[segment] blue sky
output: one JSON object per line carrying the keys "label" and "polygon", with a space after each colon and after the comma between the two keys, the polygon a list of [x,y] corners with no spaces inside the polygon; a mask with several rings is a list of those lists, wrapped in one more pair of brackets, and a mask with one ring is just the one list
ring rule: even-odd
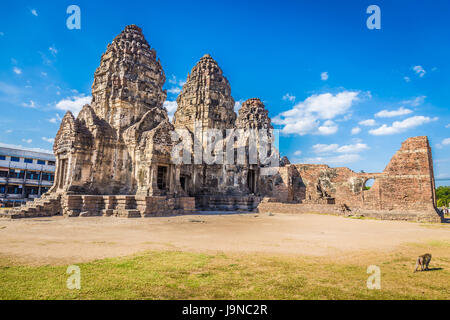
{"label": "blue sky", "polygon": [[[107,45],[128,24],[136,24],[141,27],[151,47],[155,48],[167,75],[168,100],[165,105],[173,111],[174,102],[187,73],[205,53],[210,53],[219,64],[230,82],[234,99],[239,103],[249,98],[258,97],[263,100],[276,126],[282,133],[280,141],[281,152],[294,162],[326,163],[332,166],[346,166],[356,171],[381,172],[403,141],[412,136],[427,135],[432,144],[436,179],[450,178],[450,69],[450,29],[448,25],[450,1],[322,1],[170,1],[130,1],[18,1],[2,3],[0,13],[0,144],[50,150],[61,119],[67,109],[75,111],[89,101],[94,72]],[[73,3],[81,8],[81,30],[69,30],[66,26],[66,9]],[[381,10],[381,30],[369,30],[366,25],[368,5],[377,4]],[[437,184],[450,184],[449,180]]]}

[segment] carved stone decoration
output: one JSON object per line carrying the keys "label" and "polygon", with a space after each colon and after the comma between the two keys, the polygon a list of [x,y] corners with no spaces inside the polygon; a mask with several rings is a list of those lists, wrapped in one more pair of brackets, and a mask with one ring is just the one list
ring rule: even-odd
{"label": "carved stone decoration", "polygon": [[94,75],[94,82],[92,88],[92,107],[99,118],[104,120],[117,130],[119,136],[128,127],[138,121],[145,113],[154,108],[162,108],[167,95],[166,91],[162,89],[165,82],[165,75],[155,50],[150,48],[140,28],[134,25],[129,25],[108,46]]}
{"label": "carved stone decoration", "polygon": [[[121,32],[108,47],[95,73],[92,89],[92,104],[83,107],[76,119],[69,112],[62,122],[60,130],[55,141],[54,149],[62,178],[53,189],[69,192],[92,194],[135,194],[138,190],[142,194],[163,193],[153,188],[150,179],[142,179],[142,172],[148,171],[148,168],[142,168],[156,159],[151,147],[154,142],[159,143],[151,132],[162,126],[169,130],[173,129],[163,104],[167,94],[162,88],[166,79],[160,63],[156,58],[156,51],[151,49],[144,37],[140,28],[134,25],[129,25]],[[158,159],[165,165],[170,165],[170,148],[167,149],[164,160]],[[71,141],[71,148],[67,147],[68,140]]]}
{"label": "carved stone decoration", "polygon": [[216,61],[208,54],[205,54],[193,68],[188,76],[181,92],[177,99],[178,108],[174,116],[174,124],[176,128],[186,128],[193,133],[195,120],[199,121],[203,128],[213,128],[223,130],[233,128],[235,123],[236,117],[234,110],[235,101],[231,96],[231,90],[230,85]]}
{"label": "carved stone decoration", "polygon": [[242,105],[239,111],[239,115],[236,122],[236,127],[240,129],[273,129],[270,119],[268,115],[268,111],[263,104],[260,99],[256,98],[252,98],[245,101]]}

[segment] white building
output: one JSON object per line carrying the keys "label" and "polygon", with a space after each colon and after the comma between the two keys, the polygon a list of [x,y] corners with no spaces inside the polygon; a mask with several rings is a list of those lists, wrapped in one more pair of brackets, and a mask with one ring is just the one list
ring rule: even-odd
{"label": "white building", "polygon": [[55,165],[55,157],[53,154],[37,152],[26,150],[8,148],[0,147],[0,206],[8,206],[19,205],[23,202],[37,198],[49,190],[54,181]]}

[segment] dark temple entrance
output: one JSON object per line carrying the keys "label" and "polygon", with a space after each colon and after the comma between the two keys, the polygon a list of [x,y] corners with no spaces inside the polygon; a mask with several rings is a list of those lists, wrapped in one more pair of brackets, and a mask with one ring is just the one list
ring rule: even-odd
{"label": "dark temple entrance", "polygon": [[251,193],[255,193],[256,191],[256,174],[255,170],[251,170],[251,168],[248,172],[247,179],[247,184],[248,188]]}

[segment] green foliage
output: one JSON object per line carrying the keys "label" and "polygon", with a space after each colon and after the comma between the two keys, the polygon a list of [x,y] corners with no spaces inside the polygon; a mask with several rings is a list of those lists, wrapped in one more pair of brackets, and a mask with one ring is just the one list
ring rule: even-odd
{"label": "green foliage", "polygon": [[438,207],[447,206],[450,204],[450,187],[448,186],[441,186],[436,189],[436,193],[437,205]]}

